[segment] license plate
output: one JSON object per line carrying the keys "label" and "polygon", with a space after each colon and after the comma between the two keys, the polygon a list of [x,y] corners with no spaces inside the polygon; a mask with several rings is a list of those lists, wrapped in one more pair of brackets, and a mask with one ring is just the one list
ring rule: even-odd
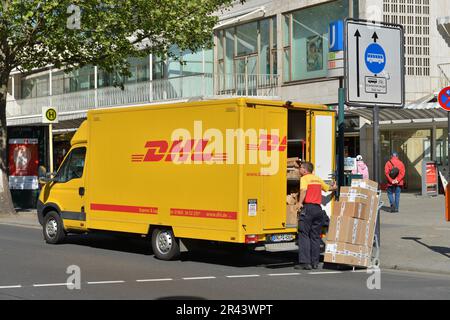
{"label": "license plate", "polygon": [[293,241],[295,239],[295,235],[291,234],[274,234],[276,235],[271,235],[267,236],[267,241],[272,243],[287,242]]}

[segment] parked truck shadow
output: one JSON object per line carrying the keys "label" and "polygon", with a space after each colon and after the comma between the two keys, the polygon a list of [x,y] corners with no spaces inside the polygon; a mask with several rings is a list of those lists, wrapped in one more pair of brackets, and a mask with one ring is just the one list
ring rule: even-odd
{"label": "parked truck shadow", "polygon": [[151,246],[148,240],[137,237],[129,237],[118,234],[94,233],[88,234],[71,234],[66,237],[63,244],[77,245],[79,246],[90,247],[98,249],[129,253],[145,255],[151,255],[153,254]]}
{"label": "parked truck shadow", "polygon": [[420,240],[422,240],[422,238],[416,237],[403,237],[400,239],[405,240],[407,240],[414,241],[419,244],[425,247],[450,259],[450,248],[448,247],[434,246],[430,246]]}
{"label": "parked truck shadow", "polygon": [[[236,267],[263,267],[271,269],[275,269],[289,267],[293,267],[298,259],[298,255],[297,251],[272,252],[247,250],[241,248],[217,245],[212,246],[190,251],[182,252],[179,258],[180,262],[186,262],[190,261],[195,262]],[[63,245],[73,245],[93,248],[97,249],[151,256],[153,253],[149,238],[133,237],[127,235],[100,233],[90,233],[88,234],[71,234],[66,237]]]}

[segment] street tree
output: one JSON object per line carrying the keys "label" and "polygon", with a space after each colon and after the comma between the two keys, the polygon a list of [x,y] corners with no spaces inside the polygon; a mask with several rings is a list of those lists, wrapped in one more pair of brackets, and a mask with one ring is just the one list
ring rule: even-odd
{"label": "street tree", "polygon": [[138,57],[152,54],[163,57],[171,55],[170,47],[175,45],[182,51],[186,50],[197,51],[202,48],[212,46],[212,30],[218,20],[216,13],[227,9],[235,3],[241,3],[245,1],[221,0],[0,0],[0,158],[0,213],[15,213],[8,186],[6,101],[8,89],[8,80],[12,70],[17,69],[24,72],[49,66],[68,71],[88,65],[95,65],[107,72],[114,72],[123,77],[129,76],[127,57],[132,56]]}

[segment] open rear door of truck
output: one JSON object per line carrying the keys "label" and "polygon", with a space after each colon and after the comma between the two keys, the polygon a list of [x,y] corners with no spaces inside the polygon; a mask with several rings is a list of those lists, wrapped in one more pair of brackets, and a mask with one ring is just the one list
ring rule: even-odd
{"label": "open rear door of truck", "polygon": [[[311,160],[315,167],[315,174],[327,183],[331,183],[331,175],[335,170],[335,116],[333,112],[321,111],[312,111],[310,114],[310,142]],[[331,215],[332,205],[332,193],[327,193],[323,192],[322,201],[322,205],[329,215]]]}

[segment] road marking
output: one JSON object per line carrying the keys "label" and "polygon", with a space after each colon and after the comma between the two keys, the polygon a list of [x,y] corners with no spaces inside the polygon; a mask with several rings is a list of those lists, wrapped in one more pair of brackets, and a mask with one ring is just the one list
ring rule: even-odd
{"label": "road marking", "polygon": [[299,273],[281,273],[277,274],[268,274],[268,276],[289,276],[302,275]]}
{"label": "road marking", "polygon": [[92,285],[109,284],[115,284],[124,283],[126,282],[121,280],[119,281],[105,281],[91,282],[87,282],[88,285]]}
{"label": "road marking", "polygon": [[208,276],[210,277],[193,277],[181,278],[184,280],[201,280],[212,279],[216,279],[216,277],[212,276]]}
{"label": "road marking", "polygon": [[171,281],[174,279],[170,278],[166,278],[164,279],[148,279],[136,280],[136,282],[151,282],[166,281]]}
{"label": "road marking", "polygon": [[11,289],[18,288],[22,288],[22,285],[12,285],[10,286],[0,286],[0,289]]}
{"label": "road marking", "polygon": [[239,275],[225,276],[228,278],[243,278],[256,277],[260,277],[260,275],[255,275],[255,274],[253,275]]}
{"label": "road marking", "polygon": [[315,275],[319,275],[334,274],[340,274],[344,272],[340,271],[333,271],[331,272],[310,272],[307,274]]}
{"label": "road marking", "polygon": [[33,284],[33,287],[45,287],[62,286],[72,286],[75,284],[71,283],[55,283],[51,284]]}

